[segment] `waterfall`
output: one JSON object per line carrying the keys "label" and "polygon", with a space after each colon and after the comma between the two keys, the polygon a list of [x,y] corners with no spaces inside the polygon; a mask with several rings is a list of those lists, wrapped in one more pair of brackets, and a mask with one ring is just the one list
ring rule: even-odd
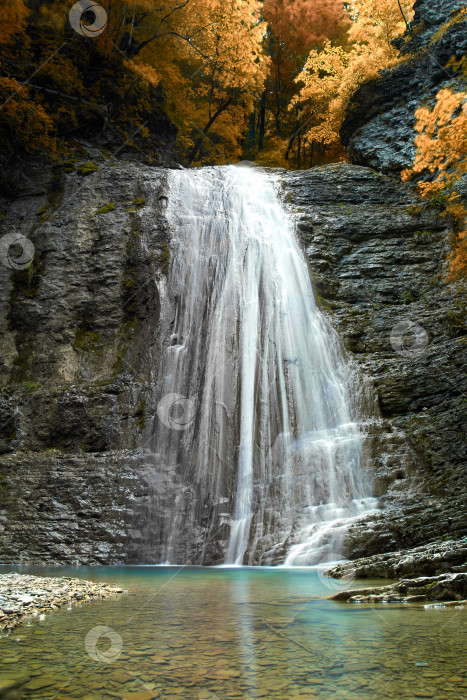
{"label": "waterfall", "polygon": [[362,466],[362,437],[358,428],[354,397],[355,385],[338,337],[320,311],[314,295],[307,262],[295,236],[294,227],[276,196],[273,177],[253,168],[228,166],[170,172],[167,217],[171,232],[168,290],[172,312],[167,327],[167,343],[161,362],[157,396],[157,415],[152,434],[154,522],[154,536],[160,562],[255,564],[260,563],[315,564],[338,555],[348,523],[375,505],[367,470]]}

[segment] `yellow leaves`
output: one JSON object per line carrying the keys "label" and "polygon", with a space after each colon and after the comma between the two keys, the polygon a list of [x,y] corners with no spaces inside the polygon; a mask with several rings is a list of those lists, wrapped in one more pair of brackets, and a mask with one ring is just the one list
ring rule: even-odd
{"label": "yellow leaves", "polygon": [[4,149],[20,144],[29,152],[44,150],[55,151],[55,141],[52,136],[54,129],[53,121],[47,114],[41,104],[33,102],[26,87],[22,87],[18,81],[7,78],[0,78],[0,102],[5,103],[0,111],[0,132],[8,135],[8,143],[1,144]]}
{"label": "yellow leaves", "polygon": [[256,162],[265,167],[280,167],[287,168],[291,165],[285,160],[285,154],[287,147],[287,139],[284,139],[274,134],[268,141],[268,148],[260,152],[256,157]]}
{"label": "yellow leaves", "polygon": [[[415,112],[416,120],[415,130],[418,134],[414,140],[417,147],[416,156],[412,168],[404,170],[402,174],[403,181],[407,181],[414,175],[426,174],[431,179],[418,183],[417,187],[422,197],[435,199],[446,204],[446,211],[463,227],[467,221],[467,209],[459,200],[460,196],[455,190],[456,183],[467,173],[467,92],[455,92],[446,88],[439,91],[433,108],[421,107]],[[455,276],[466,273],[467,267],[467,243],[464,230],[458,236],[459,242],[451,261],[451,274]]]}
{"label": "yellow leaves", "polygon": [[[415,112],[416,120],[415,129],[418,135],[415,139],[417,151],[413,167],[402,172],[402,177],[405,182],[415,174],[427,171],[431,173],[438,173],[437,179],[438,183],[442,183],[443,188],[452,186],[459,177],[467,171],[467,92],[454,92],[448,89],[443,89],[438,92],[435,106],[431,110],[425,106],[420,108]],[[432,184],[422,183],[419,188],[425,195],[430,192],[430,187],[436,188]]]}
{"label": "yellow leaves", "polygon": [[29,11],[23,0],[3,0],[0,4],[0,45],[9,45],[14,39],[15,35],[19,34],[23,31]]}
{"label": "yellow leaves", "polygon": [[[351,4],[351,15],[354,21],[348,33],[351,47],[345,48],[327,42],[322,50],[311,51],[304,67],[304,71],[297,76],[296,82],[302,85],[300,93],[291,103],[291,108],[295,108],[297,104],[307,106],[313,110],[320,109],[319,116],[311,120],[306,135],[308,141],[317,141],[323,144],[340,144],[339,134],[350,98],[364,81],[376,76],[380,70],[395,64],[397,60],[397,51],[391,44],[392,40],[405,31],[405,23],[397,0],[354,0]],[[413,0],[400,0],[405,16],[409,21],[413,15]]]}
{"label": "yellow leaves", "polygon": [[397,59],[397,50],[393,47],[391,42],[402,35],[406,29],[404,17],[409,21],[413,18],[413,0],[400,0],[401,5],[395,0],[352,0],[352,13],[356,20],[349,33],[350,41],[358,43],[366,43],[371,53],[378,53],[383,49],[388,66]]}
{"label": "yellow leaves", "polygon": [[[157,86],[160,82],[160,76],[153,66],[140,62],[138,62],[138,71],[151,85]],[[130,70],[135,70],[130,62],[125,61],[125,63]]]}

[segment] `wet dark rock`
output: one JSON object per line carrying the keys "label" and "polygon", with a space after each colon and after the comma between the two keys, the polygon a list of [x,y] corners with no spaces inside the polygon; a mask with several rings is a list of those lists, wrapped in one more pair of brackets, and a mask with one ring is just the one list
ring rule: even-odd
{"label": "wet dark rock", "polygon": [[[159,200],[164,189],[167,170],[130,163],[99,163],[99,169],[86,177],[64,173],[59,205],[49,206],[48,194],[53,186],[53,171],[45,162],[41,170],[24,162],[22,170],[39,183],[24,195],[21,187],[0,203],[7,215],[1,222],[0,235],[16,229],[35,244],[35,259],[29,271],[12,271],[0,264],[1,307],[0,312],[0,461],[0,560],[75,563],[119,563],[127,560],[130,543],[146,440],[144,433],[147,418],[151,413],[151,386],[159,355],[159,324],[167,251],[167,235]],[[96,213],[111,201],[116,205],[104,215]],[[36,213],[46,206],[48,212],[44,222]]]}
{"label": "wet dark rock", "polygon": [[364,83],[351,99],[341,134],[342,143],[348,148],[352,163],[369,166],[383,173],[397,176],[401,170],[412,165],[415,153],[414,137],[415,111],[423,103],[434,103],[437,92],[444,87],[464,89],[452,69],[445,66],[452,57],[460,58],[467,53],[467,36],[465,18],[449,27],[443,28],[466,4],[462,0],[417,0],[414,6],[415,14],[410,30],[398,44],[402,55],[406,60],[392,69],[383,71],[377,79]]}

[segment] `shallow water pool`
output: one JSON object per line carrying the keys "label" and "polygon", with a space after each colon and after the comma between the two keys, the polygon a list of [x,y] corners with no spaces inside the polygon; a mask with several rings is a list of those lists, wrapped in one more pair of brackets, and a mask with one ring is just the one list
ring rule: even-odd
{"label": "shallow water pool", "polygon": [[[1,566],[0,573],[14,571],[45,576],[70,576],[102,581],[129,588],[129,594],[59,610],[16,628],[11,634],[0,639],[0,676],[16,677],[26,673],[32,678],[23,689],[23,698],[126,698],[137,700],[156,698],[194,698],[199,700],[241,698],[318,698],[367,699],[380,698],[467,698],[467,676],[465,669],[466,611],[454,608],[425,609],[421,604],[354,605],[326,600],[342,584],[324,579],[318,571],[309,569],[150,567],[23,567]],[[353,582],[354,588],[376,582]]]}

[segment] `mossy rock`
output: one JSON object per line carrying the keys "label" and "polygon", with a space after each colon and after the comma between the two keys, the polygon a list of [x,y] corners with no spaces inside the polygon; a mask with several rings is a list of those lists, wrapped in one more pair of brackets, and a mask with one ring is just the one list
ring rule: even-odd
{"label": "mossy rock", "polygon": [[168,274],[170,262],[170,251],[168,243],[164,242],[161,247],[162,247],[162,251],[157,261],[158,264],[163,274],[167,276]]}
{"label": "mossy rock", "polygon": [[90,351],[98,355],[103,345],[103,344],[97,332],[83,328],[78,328],[76,332],[75,340],[73,344],[74,349],[89,352]]}
{"label": "mossy rock", "polygon": [[[40,277],[38,269],[34,263],[31,263],[28,267],[21,270],[14,270],[12,274],[13,287],[12,288],[12,294],[20,293],[24,297],[31,298],[35,297],[39,289]],[[36,256],[37,261],[38,256]]]}
{"label": "mossy rock", "polygon": [[115,206],[114,202],[109,202],[109,203],[105,205],[98,210],[96,211],[96,215],[103,214],[105,214],[111,211],[115,211]]}
{"label": "mossy rock", "polygon": [[58,208],[61,203],[63,197],[64,191],[64,177],[60,167],[55,167],[47,195],[47,198],[50,206],[54,209]]}
{"label": "mossy rock", "polygon": [[38,216],[41,223],[48,221],[49,217],[48,211],[48,207],[47,205],[43,205],[40,210],[36,212],[36,216]]}
{"label": "mossy rock", "polygon": [[76,163],[76,160],[68,160],[63,163],[64,171],[64,172],[69,174],[70,173],[74,172]]}
{"label": "mossy rock", "polygon": [[132,205],[130,209],[126,209],[127,213],[133,213],[144,207],[146,203],[146,199],[145,197],[141,197],[126,203],[128,205]]}
{"label": "mossy rock", "polygon": [[77,171],[79,175],[84,176],[89,175],[99,170],[99,168],[96,164],[91,161],[90,161],[83,163],[78,167]]}
{"label": "mossy rock", "polygon": [[137,423],[138,427],[141,431],[143,430],[145,425],[146,403],[145,399],[142,399],[135,413],[135,418],[137,419]]}

